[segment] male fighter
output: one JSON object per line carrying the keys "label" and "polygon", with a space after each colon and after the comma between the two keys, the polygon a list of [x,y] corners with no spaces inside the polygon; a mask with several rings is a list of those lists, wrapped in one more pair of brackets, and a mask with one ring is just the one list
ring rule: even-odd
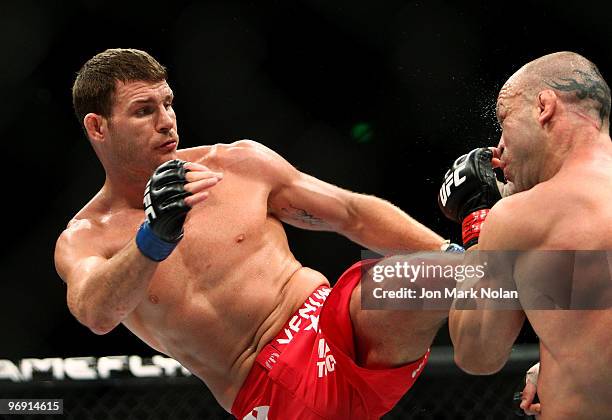
{"label": "male fighter", "polygon": [[[463,223],[464,242],[467,247],[477,244],[478,250],[612,250],[612,143],[609,135],[610,89],[595,65],[584,57],[569,51],[544,56],[523,66],[503,86],[497,100],[497,115],[503,132],[497,149],[478,149],[455,163],[454,171],[463,165],[460,171],[466,182],[449,186],[450,194],[441,207],[447,216]],[[524,310],[450,310],[449,324],[457,364],[468,373],[490,375],[503,367],[526,316],[539,337],[541,364],[537,387],[541,406],[532,406],[533,386],[520,407],[532,413],[541,410],[541,419],[612,419],[612,347],[612,312],[609,308],[610,272],[605,263],[603,269],[590,285],[574,284],[582,293],[600,287],[602,291],[596,298],[604,299],[604,310],[537,310],[539,306],[526,307],[521,295]],[[496,191],[492,166],[500,167],[517,192],[499,201],[500,195]],[[520,279],[530,277],[525,271],[528,258],[515,260],[513,275],[519,294],[533,286]],[[530,268],[544,269],[541,264]]]}
{"label": "male fighter", "polygon": [[360,263],[348,270],[330,293],[328,280],[319,272],[302,266],[291,253],[281,221],[306,229],[335,231],[368,248],[384,253],[401,250],[439,250],[444,240],[394,206],[375,197],[353,193],[303,174],[274,152],[258,143],[247,141],[177,150],[179,140],[173,99],[164,68],[146,52],[129,49],[111,49],[96,55],[81,68],[73,86],[74,109],[106,173],[105,184],[87,205],[75,215],[57,241],[55,257],[57,271],[67,284],[67,305],[78,320],[97,334],[107,333],[122,323],[151,347],[174,358],[205,382],[219,403],[238,418],[377,418],[392,408],[420,374],[436,331],[448,315],[439,311],[414,312],[360,311]]}

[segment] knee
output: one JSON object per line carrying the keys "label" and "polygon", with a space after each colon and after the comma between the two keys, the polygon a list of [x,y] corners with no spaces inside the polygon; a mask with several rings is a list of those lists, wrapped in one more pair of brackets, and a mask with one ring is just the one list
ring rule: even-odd
{"label": "knee", "polygon": [[357,319],[361,312],[361,285],[357,284],[355,288],[354,288],[352,292],[351,297],[349,304],[349,312],[352,323],[354,326]]}

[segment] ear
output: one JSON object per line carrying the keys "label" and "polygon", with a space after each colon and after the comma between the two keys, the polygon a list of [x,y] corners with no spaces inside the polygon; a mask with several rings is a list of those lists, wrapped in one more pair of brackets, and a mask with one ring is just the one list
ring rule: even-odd
{"label": "ear", "polygon": [[541,126],[545,125],[550,121],[556,110],[558,98],[556,94],[553,90],[548,89],[543,91],[539,92],[538,97],[538,106],[539,112],[538,117],[538,121]]}
{"label": "ear", "polygon": [[93,113],[89,113],[84,117],[83,124],[87,133],[89,137],[92,142],[101,142],[105,139],[107,131],[107,120],[102,116],[98,114]]}

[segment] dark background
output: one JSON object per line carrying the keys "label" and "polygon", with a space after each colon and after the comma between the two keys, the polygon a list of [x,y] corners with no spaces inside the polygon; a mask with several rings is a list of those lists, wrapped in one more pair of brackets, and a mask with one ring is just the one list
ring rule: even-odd
{"label": "dark background", "polygon": [[[495,96],[504,81],[525,62],[554,51],[574,50],[596,62],[605,78],[612,74],[609,14],[595,3],[545,1],[491,5],[485,1],[459,6],[449,1],[348,1],[314,0],[261,2],[235,1],[128,2],[124,1],[23,1],[0,5],[0,87],[5,97],[0,103],[0,125],[5,162],[2,192],[2,254],[0,296],[1,335],[0,358],[134,354],[149,355],[154,353],[121,326],[106,336],[96,336],[71,317],[65,303],[65,286],[55,272],[53,262],[54,242],[69,220],[103,184],[103,171],[72,113],[70,89],[76,72],[87,59],[108,47],[144,48],[169,68],[170,84],[174,89],[182,148],[246,138],[257,140],[280,153],[301,170],[338,185],[388,199],[442,235],[458,240],[458,228],[442,218],[435,202],[439,183],[451,160],[475,147],[496,144],[499,134],[494,115]],[[300,261],[334,279],[360,255],[360,248],[337,235],[288,230],[292,249]],[[536,336],[526,329],[519,340],[533,342]],[[439,343],[448,343],[447,333],[442,330]]]}

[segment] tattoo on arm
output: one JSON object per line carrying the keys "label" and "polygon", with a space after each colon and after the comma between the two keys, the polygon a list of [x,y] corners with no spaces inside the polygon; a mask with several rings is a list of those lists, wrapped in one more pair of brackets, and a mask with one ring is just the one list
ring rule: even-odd
{"label": "tattoo on arm", "polygon": [[580,81],[575,78],[559,78],[558,81],[546,82],[549,86],[555,89],[566,92],[574,92],[580,100],[588,98],[595,101],[600,104],[599,111],[599,116],[602,122],[610,115],[610,90],[597,70],[593,69],[595,73],[589,73],[578,70],[574,70],[580,77],[583,81]]}
{"label": "tattoo on arm", "polygon": [[306,210],[295,207],[290,204],[289,207],[291,208],[282,208],[283,213],[285,213],[290,219],[295,221],[304,223],[308,225],[313,226],[329,227],[329,225],[326,221],[311,214],[306,211]]}

